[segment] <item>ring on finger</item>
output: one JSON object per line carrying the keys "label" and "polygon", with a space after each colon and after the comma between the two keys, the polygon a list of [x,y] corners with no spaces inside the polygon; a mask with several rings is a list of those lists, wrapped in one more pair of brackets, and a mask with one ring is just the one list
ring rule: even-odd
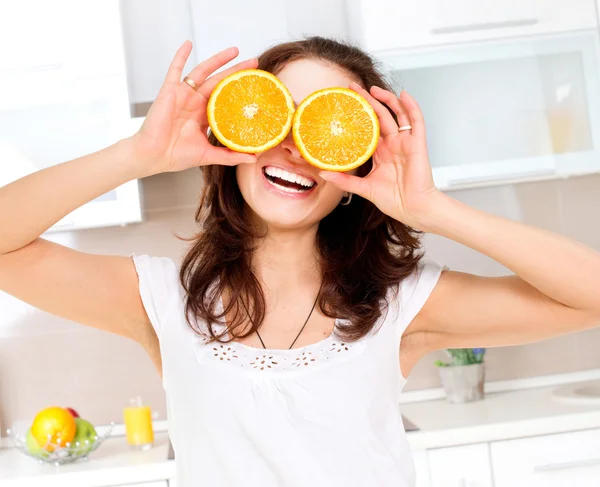
{"label": "ring on finger", "polygon": [[400,126],[398,129],[399,132],[403,131],[412,130],[412,126],[410,125],[402,125],[404,126]]}
{"label": "ring on finger", "polygon": [[189,86],[196,91],[197,91],[199,87],[192,79],[187,76],[185,78],[184,76],[183,82],[187,84]]}

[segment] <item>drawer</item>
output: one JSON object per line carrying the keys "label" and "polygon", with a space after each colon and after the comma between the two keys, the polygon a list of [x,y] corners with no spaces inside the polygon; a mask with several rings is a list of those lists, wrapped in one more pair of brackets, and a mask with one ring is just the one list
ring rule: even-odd
{"label": "drawer", "polygon": [[430,487],[492,487],[489,448],[489,443],[468,445],[430,450],[428,456],[430,472]]}
{"label": "drawer", "polygon": [[495,487],[597,487],[600,483],[600,429],[582,431],[495,442],[491,443],[491,457]]}

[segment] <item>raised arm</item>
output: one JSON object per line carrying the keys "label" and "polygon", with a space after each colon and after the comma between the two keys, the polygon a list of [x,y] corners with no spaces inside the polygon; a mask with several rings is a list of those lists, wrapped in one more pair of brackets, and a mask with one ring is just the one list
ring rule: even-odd
{"label": "raised arm", "polygon": [[[374,165],[372,172],[365,178],[335,173],[322,173],[323,177],[346,191],[354,192],[370,200],[388,215],[414,228],[447,237],[486,255],[513,271],[516,275],[499,278],[482,277],[455,272],[444,272],[427,302],[405,332],[401,352],[403,373],[407,374],[421,355],[436,349],[512,345],[539,340],[600,325],[600,253],[575,241],[556,234],[488,214],[469,207],[438,191],[434,184],[427,152],[424,120],[417,103],[404,91],[399,97],[388,91],[373,86],[368,92],[354,83],[351,87],[369,99],[380,119],[382,138],[373,157]],[[412,126],[411,130],[399,131],[399,126]],[[396,120],[383,104],[387,105],[396,115]]]}
{"label": "raised arm", "polygon": [[67,319],[134,339],[155,352],[157,348],[156,338],[140,299],[134,265],[129,257],[87,254],[41,239],[41,234],[73,210],[128,181],[162,172],[183,170],[195,166],[210,164],[232,165],[244,162],[255,162],[255,156],[214,147],[207,140],[206,104],[212,90],[219,80],[234,71],[256,67],[256,59],[240,63],[214,76],[208,76],[237,56],[237,48],[227,49],[198,65],[189,75],[199,87],[197,91],[181,81],[182,70],[191,50],[191,42],[186,42],[177,52],[158,96],[138,133],[98,152],[36,172],[0,188],[0,289],[34,306]]}

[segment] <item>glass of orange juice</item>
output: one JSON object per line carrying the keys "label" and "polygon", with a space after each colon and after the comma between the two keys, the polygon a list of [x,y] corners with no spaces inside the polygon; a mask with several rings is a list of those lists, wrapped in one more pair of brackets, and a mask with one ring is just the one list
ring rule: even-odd
{"label": "glass of orange juice", "polygon": [[149,405],[144,404],[140,396],[130,400],[128,405],[124,409],[124,421],[125,425],[127,442],[133,449],[146,450],[153,446],[154,438],[151,414],[151,409]]}

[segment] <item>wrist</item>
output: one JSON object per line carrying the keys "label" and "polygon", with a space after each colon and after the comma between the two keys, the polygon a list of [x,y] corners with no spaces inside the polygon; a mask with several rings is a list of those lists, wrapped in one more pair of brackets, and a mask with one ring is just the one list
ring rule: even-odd
{"label": "wrist", "polygon": [[139,149],[137,142],[137,133],[131,136],[120,140],[114,145],[119,154],[118,158],[123,166],[130,175],[131,179],[139,179],[163,172],[155,169],[158,165],[149,156]]}
{"label": "wrist", "polygon": [[414,228],[427,233],[440,234],[444,233],[444,222],[448,222],[453,200],[450,196],[437,189],[434,190],[425,198],[424,203],[417,209],[412,212],[414,223],[410,225]]}

